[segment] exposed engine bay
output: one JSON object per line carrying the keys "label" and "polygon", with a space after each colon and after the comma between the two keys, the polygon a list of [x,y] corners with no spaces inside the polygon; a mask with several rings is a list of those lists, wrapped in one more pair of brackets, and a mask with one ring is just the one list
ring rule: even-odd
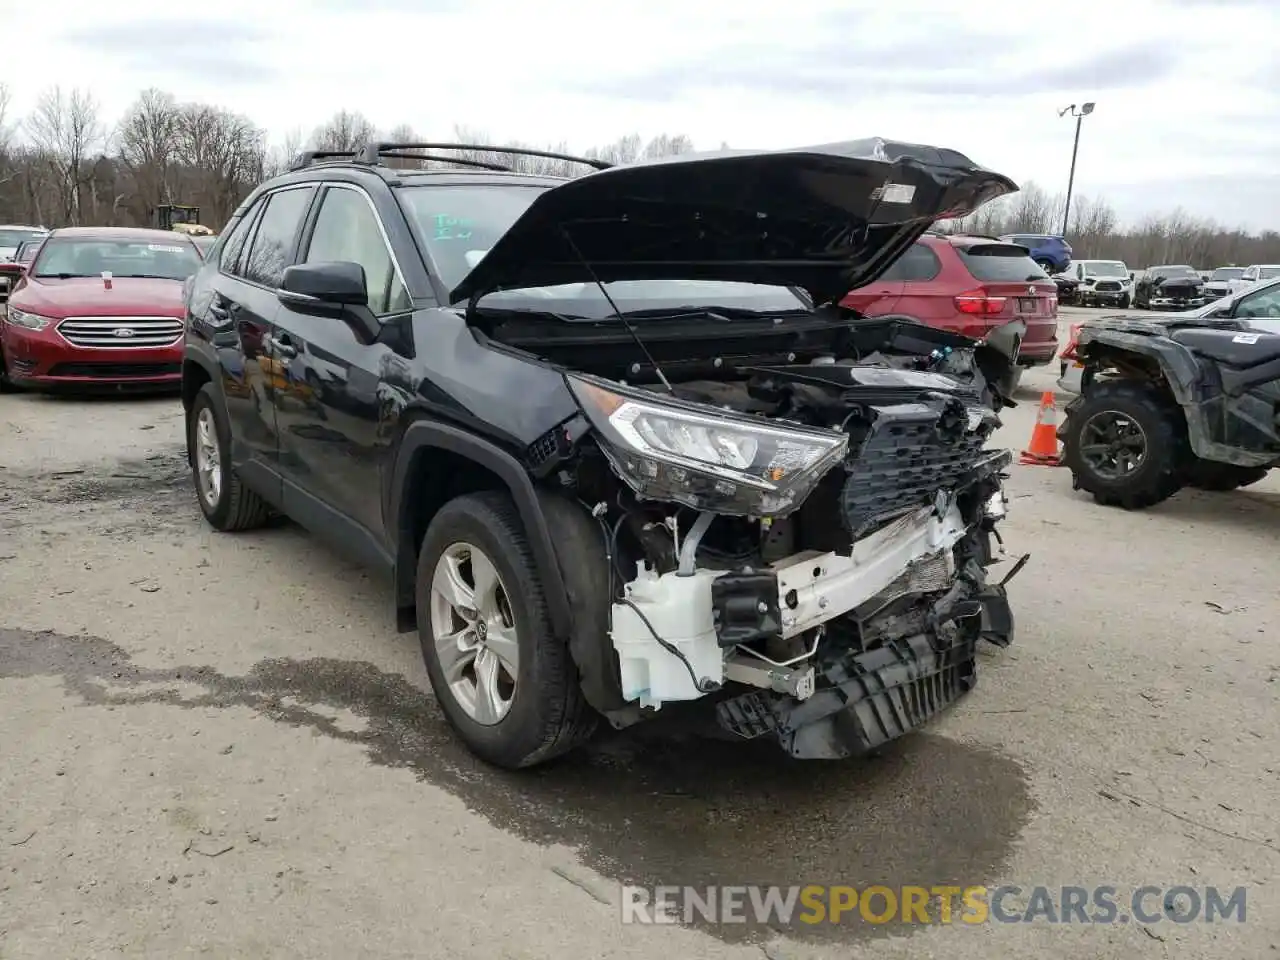
{"label": "exposed engine bay", "polygon": [[838,758],[868,752],[922,724],[975,686],[978,640],[1006,647],[1013,639],[1013,622],[1004,586],[1025,558],[998,584],[988,578],[1007,504],[1000,483],[1011,454],[986,448],[1008,401],[1001,386],[1013,366],[1023,328],[1016,322],[983,344],[902,318],[850,322],[846,316],[837,336],[800,336],[771,342],[768,352],[709,348],[704,344],[649,342],[653,367],[635,363],[632,349],[624,366],[599,345],[583,360],[584,338],[540,340],[528,330],[491,329],[490,336],[555,361],[574,350],[568,381],[586,415],[529,452],[533,469],[555,477],[598,519],[610,567],[611,638],[626,709],[609,717],[618,727],[643,719],[667,704],[706,699],[723,731],[744,738],[771,736],[797,758]]}

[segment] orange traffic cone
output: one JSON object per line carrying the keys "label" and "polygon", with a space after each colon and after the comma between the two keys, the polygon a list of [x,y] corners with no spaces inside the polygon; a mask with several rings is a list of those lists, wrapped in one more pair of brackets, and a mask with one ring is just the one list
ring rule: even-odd
{"label": "orange traffic cone", "polygon": [[1042,396],[1036,424],[1033,430],[1030,445],[1021,455],[1020,463],[1028,465],[1061,466],[1061,460],[1058,453],[1057,424],[1057,412],[1054,393],[1046,390]]}

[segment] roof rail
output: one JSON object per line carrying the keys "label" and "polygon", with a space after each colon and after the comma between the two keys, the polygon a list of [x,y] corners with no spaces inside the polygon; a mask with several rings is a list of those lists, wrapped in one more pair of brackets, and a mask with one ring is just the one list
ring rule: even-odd
{"label": "roof rail", "polygon": [[290,171],[300,170],[317,162],[340,159],[353,160],[357,157],[357,151],[351,150],[344,151],[334,150],[315,150],[300,152],[289,167]]}
{"label": "roof rail", "polygon": [[[384,157],[419,159],[447,162],[460,162],[448,157],[424,156],[411,154],[406,157],[400,151],[411,150],[468,150],[487,153],[534,157],[579,163],[601,171],[614,165],[602,160],[519,147],[433,142],[376,142],[367,144],[360,150],[357,160],[361,163],[375,165]],[[480,165],[481,161],[468,161],[459,165]],[[494,169],[510,169],[493,164],[489,164]]]}

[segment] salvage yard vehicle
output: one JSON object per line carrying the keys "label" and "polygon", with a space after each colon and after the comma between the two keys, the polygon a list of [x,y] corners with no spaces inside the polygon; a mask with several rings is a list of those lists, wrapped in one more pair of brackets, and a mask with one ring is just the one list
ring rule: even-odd
{"label": "salvage yard vehicle", "polygon": [[1211,299],[1217,299],[1229,296],[1245,285],[1240,282],[1245,272],[1245,267],[1228,266],[1217,268],[1210,274],[1205,283],[1205,295]]}
{"label": "salvage yard vehicle", "polygon": [[[918,727],[974,687],[978,641],[1008,645],[1014,630],[1004,583],[987,577],[1006,506],[1001,480],[1011,454],[986,448],[1008,400],[1000,391],[1027,327],[1017,318],[978,341],[895,316],[868,319],[838,306],[847,291],[874,281],[944,213],[960,217],[1017,186],[950,150],[873,140],[785,151],[697,154],[622,166],[535,151],[429,143],[371,144],[357,152],[303,154],[290,172],[262,185],[240,206],[190,287],[183,390],[193,482],[203,516],[219,531],[249,530],[281,512],[393,579],[399,629],[418,633],[431,685],[447,719],[472,752],[509,769],[539,764],[580,744],[603,718],[617,728],[686,709],[733,738],[769,737],[796,758],[838,758],[867,752]],[[453,156],[458,149],[559,158],[595,169],[575,179],[517,174],[497,163]],[[317,403],[261,402],[264,360],[307,382],[316,357]],[[402,169],[387,162],[427,156],[430,169]]]}
{"label": "salvage yard vehicle", "polygon": [[1078,396],[1067,405],[1059,434],[1075,488],[1090,492],[1099,503],[1133,509],[1156,505],[1185,486],[1224,491],[1256,483],[1280,462],[1280,284],[1279,279],[1218,302],[1204,312],[1152,319],[1121,316],[1091,320],[1073,331],[1074,359],[1082,365]]}
{"label": "salvage yard vehicle", "polygon": [[14,287],[0,331],[0,381],[30,389],[175,389],[181,381],[183,319],[182,282],[200,265],[200,257],[189,239],[168,232],[138,228],[83,227],[52,230]]}
{"label": "salvage yard vehicle", "polygon": [[1025,368],[1051,363],[1058,350],[1058,287],[1022,246],[985,237],[930,233],[923,236],[871,283],[849,292],[840,304],[866,317],[903,315],[938,328],[981,340],[991,331],[1017,318],[1027,325],[1013,376],[1003,389],[1011,394]]}
{"label": "salvage yard vehicle", "polygon": [[1067,270],[1071,264],[1072,248],[1063,237],[1056,235],[1032,234],[1011,234],[998,237],[1001,241],[1018,245],[1027,249],[1032,259],[1048,274],[1061,273]]}
{"label": "salvage yard vehicle", "polygon": [[1121,260],[1082,260],[1073,262],[1065,275],[1076,282],[1075,301],[1079,306],[1114,306],[1125,310],[1131,305],[1134,288],[1133,274]]}
{"label": "salvage yard vehicle", "polygon": [[1195,308],[1211,302],[1205,291],[1205,282],[1194,268],[1188,265],[1162,265],[1148,268],[1134,287],[1134,306],[1141,309],[1184,311]]}

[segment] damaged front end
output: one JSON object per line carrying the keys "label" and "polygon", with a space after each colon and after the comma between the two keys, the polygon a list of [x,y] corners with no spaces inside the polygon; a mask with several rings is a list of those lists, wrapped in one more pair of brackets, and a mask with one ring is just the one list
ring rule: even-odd
{"label": "damaged front end", "polygon": [[1011,643],[1014,625],[1003,584],[987,579],[1006,503],[1000,482],[1011,454],[987,448],[1003,402],[980,370],[984,345],[936,347],[964,339],[907,322],[863,323],[860,334],[888,337],[879,350],[858,357],[813,357],[808,362],[738,369],[735,377],[676,383],[673,395],[593,376],[567,377],[593,430],[582,438],[573,484],[600,519],[614,582],[611,637],[632,722],[672,703],[711,697],[721,728],[743,738],[772,736],[796,758],[838,758],[867,752],[920,725],[974,687],[977,642]]}
{"label": "damaged front end", "polygon": [[744,739],[770,735],[797,757],[842,757],[868,751],[919,725],[973,687],[977,641],[1008,645],[1014,628],[1003,586],[986,576],[1005,503],[1000,480],[1011,455],[987,449],[1007,398],[1025,325],[1017,320],[979,342],[902,317],[863,318],[837,306],[848,291],[876,280],[938,219],[963,217],[1017,185],[954,151],[876,138],[786,151],[728,151],[621,166],[584,176],[540,193],[449,293],[479,337],[562,372],[583,416],[553,429],[525,453],[535,476],[585,505],[598,522],[608,569],[610,658],[585,654],[605,609],[589,587],[578,592],[584,636],[570,641],[589,701],[619,727],[651,716],[669,703],[711,702],[721,728]]}

